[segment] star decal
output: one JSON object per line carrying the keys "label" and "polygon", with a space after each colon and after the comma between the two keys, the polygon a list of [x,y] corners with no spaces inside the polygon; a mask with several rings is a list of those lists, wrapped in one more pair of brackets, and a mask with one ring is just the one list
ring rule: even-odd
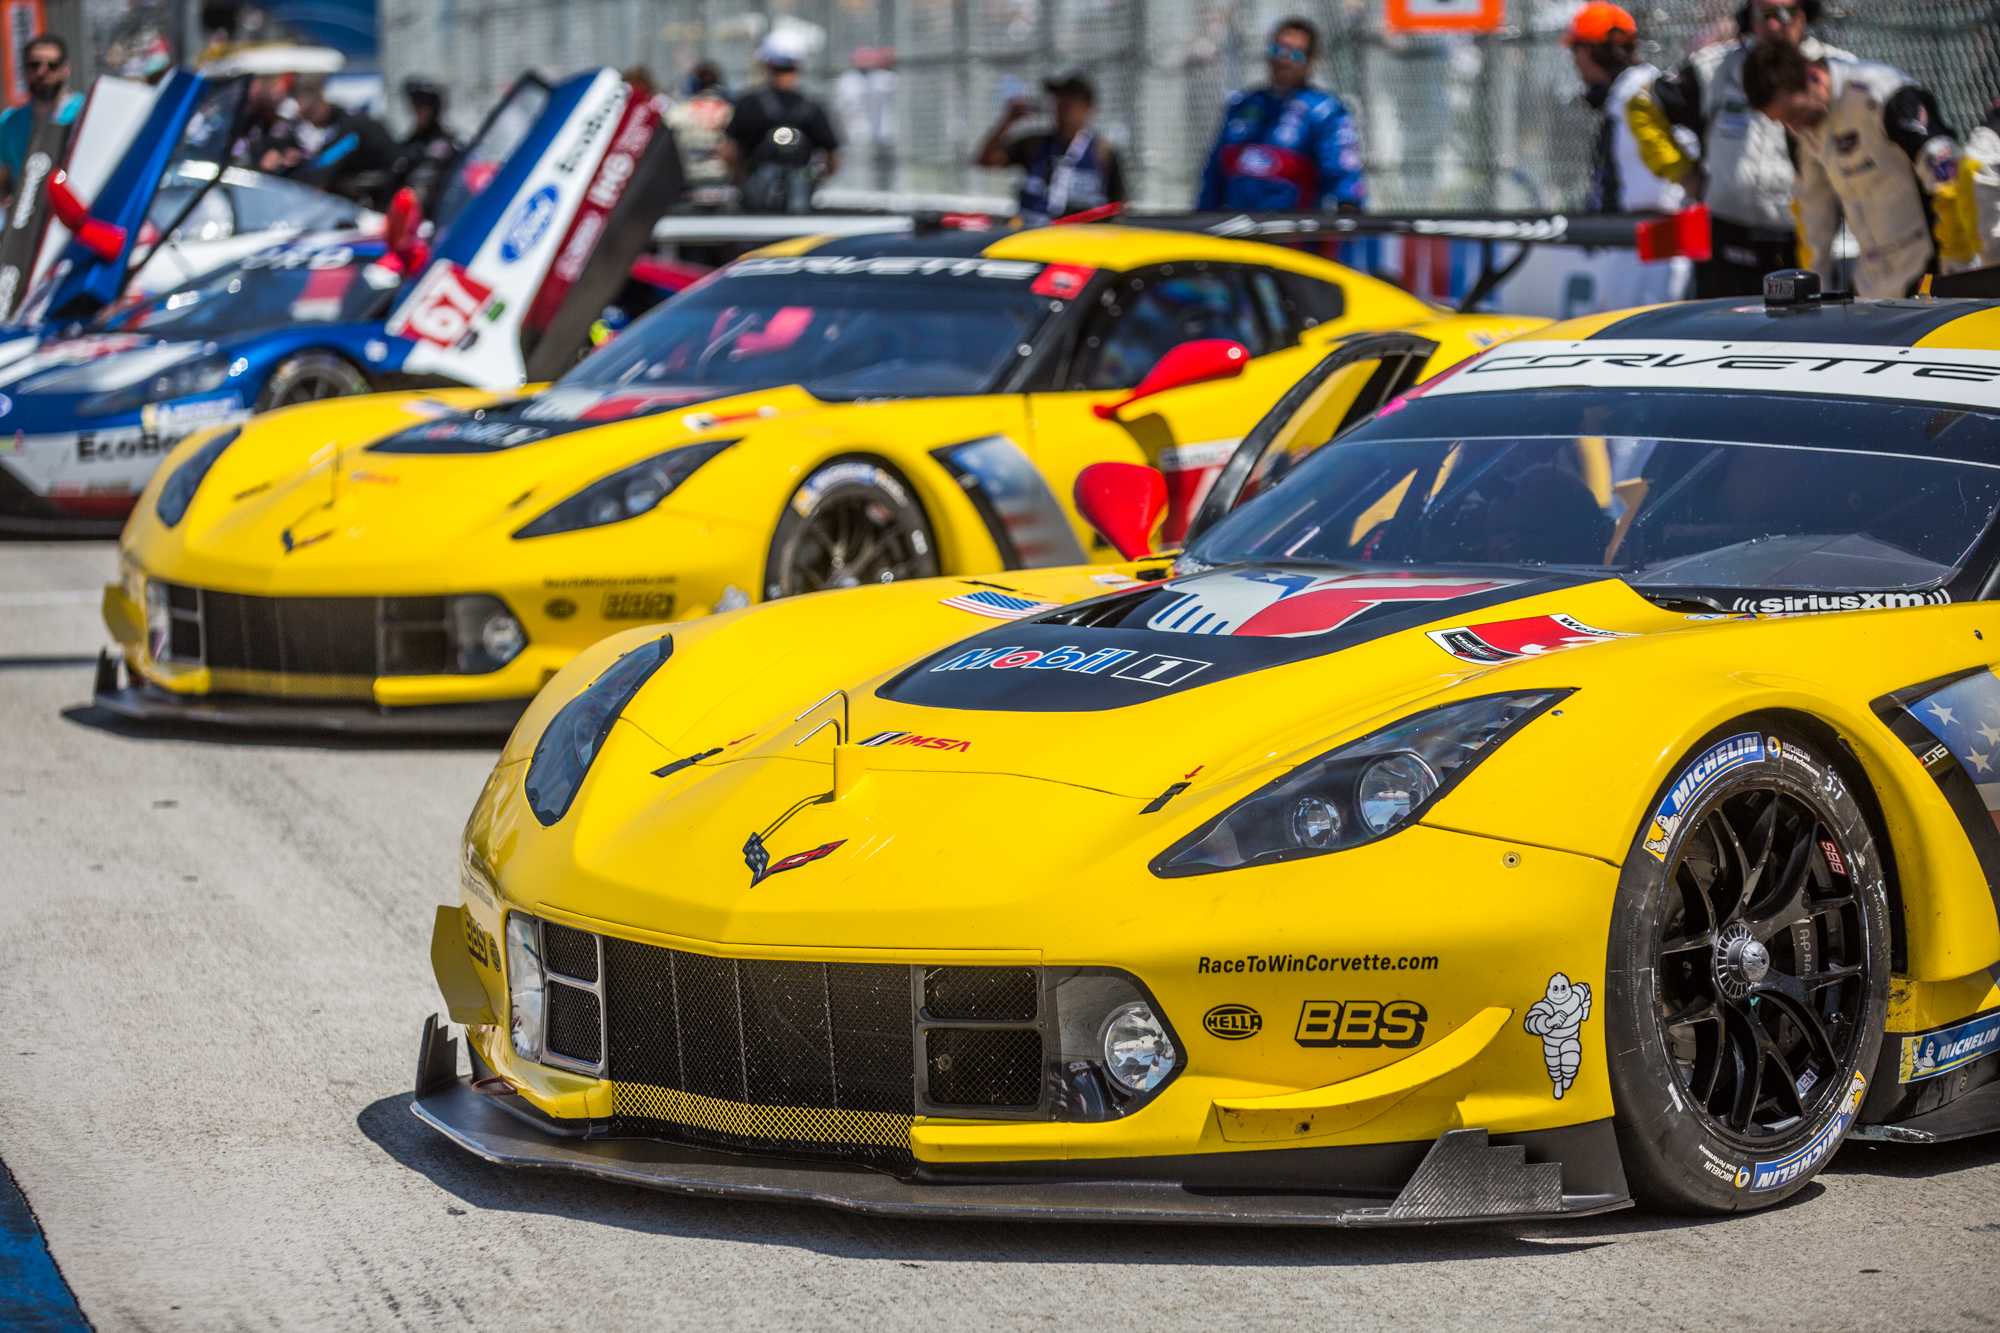
{"label": "star decal", "polygon": [[1967,757],[1970,762],[1975,765],[1979,773],[1984,774],[1991,770],[1990,755],[1969,751]]}
{"label": "star decal", "polygon": [[1943,725],[1951,725],[1955,723],[1954,709],[1934,703],[1929,705],[1930,709]]}
{"label": "star decal", "polygon": [[1988,725],[1983,725],[1977,729],[1989,744],[2000,744],[2000,730]]}

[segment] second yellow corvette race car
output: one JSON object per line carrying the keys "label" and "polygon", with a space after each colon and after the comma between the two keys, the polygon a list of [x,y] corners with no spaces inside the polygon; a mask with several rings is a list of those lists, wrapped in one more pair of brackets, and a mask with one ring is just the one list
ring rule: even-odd
{"label": "second yellow corvette race car", "polygon": [[405,392],[286,410],[190,438],[160,465],[122,539],[123,578],[104,603],[130,682],[122,689],[110,660],[100,672],[100,703],[127,715],[254,723],[505,729],[539,687],[580,649],[632,623],[680,620],[801,592],[929,576],[1076,565],[1093,539],[1071,504],[1072,481],[1088,463],[1119,459],[1163,468],[1173,487],[1172,533],[1186,524],[1247,427],[1307,370],[1333,354],[1345,358],[1336,415],[1358,419],[1411,381],[1542,320],[1451,315],[1372,278],[1279,246],[1134,227],[1065,226],[1024,231],[807,239],[759,251],[649,314],[550,388],[531,393]]}
{"label": "second yellow corvette race car", "polygon": [[[530,706],[488,780],[463,839],[459,906],[438,909],[431,963],[473,1057],[466,1077],[448,1024],[425,1022],[414,1112],[471,1153],[514,1166],[575,1171],[687,1193],[806,1200],[889,1213],[1363,1225],[1576,1216],[1628,1204],[1722,1213],[1770,1206],[1802,1190],[1850,1134],[1922,1143],[2000,1128],[2000,610],[2000,303],[1818,300],[1805,273],[1776,283],[1766,306],[1710,302],[1574,321],[1500,346],[1390,403],[1329,447],[1310,379],[1248,437],[1178,558],[854,589],[624,632],[583,651]],[[1087,486],[1106,529],[1144,531],[1160,481],[1133,467]],[[994,625],[977,599],[994,589],[1043,609]]]}

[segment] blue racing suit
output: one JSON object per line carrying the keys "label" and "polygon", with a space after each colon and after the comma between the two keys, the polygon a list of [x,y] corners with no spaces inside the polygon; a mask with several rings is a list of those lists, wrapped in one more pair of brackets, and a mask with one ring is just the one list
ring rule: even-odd
{"label": "blue racing suit", "polygon": [[1225,106],[1223,123],[1205,169],[1197,210],[1321,211],[1343,206],[1360,208],[1367,202],[1359,133],[1351,113],[1339,97],[1307,85],[1287,95],[1268,88],[1230,94]]}

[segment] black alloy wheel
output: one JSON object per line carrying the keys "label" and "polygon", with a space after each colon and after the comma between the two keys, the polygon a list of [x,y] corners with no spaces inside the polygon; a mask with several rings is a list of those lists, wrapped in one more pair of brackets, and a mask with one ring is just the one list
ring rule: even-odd
{"label": "black alloy wheel", "polygon": [[939,572],[934,538],[924,512],[900,477],[874,459],[849,458],[832,461],[815,470],[789,499],[774,533],[766,574],[766,599],[812,592],[936,576]]}
{"label": "black alloy wheel", "polygon": [[[1889,976],[1888,905],[1877,841],[1838,761],[1821,757],[1826,747],[1796,727],[1748,719],[1705,739],[1662,790],[1654,818],[1635,840],[1614,910],[1607,985],[1612,1003],[1606,1033],[1622,1156],[1636,1196],[1657,1206],[1696,1211],[1736,1211],[1766,1206],[1800,1189],[1829,1158],[1859,1114],[1881,1043]],[[1733,757],[1706,789],[1700,780],[1726,749]],[[1672,818],[1662,819],[1672,795],[1693,788]]]}
{"label": "black alloy wheel", "polygon": [[332,398],[361,394],[370,391],[367,379],[354,365],[338,355],[322,352],[305,352],[287,358],[275,368],[256,400],[255,411],[264,411]]}

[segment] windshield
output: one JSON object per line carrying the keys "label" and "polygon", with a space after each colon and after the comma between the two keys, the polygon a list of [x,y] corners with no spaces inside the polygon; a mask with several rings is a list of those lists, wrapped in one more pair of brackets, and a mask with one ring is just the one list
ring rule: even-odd
{"label": "windshield", "polygon": [[155,333],[176,336],[231,334],[295,324],[339,323],[378,317],[400,282],[395,274],[371,266],[383,248],[379,244],[265,251],[203,277],[192,284],[100,318],[92,327],[103,331]]}
{"label": "windshield", "polygon": [[1276,477],[1190,549],[1192,561],[1521,566],[1614,574],[1641,588],[1892,590],[1934,586],[1956,571],[2000,504],[2000,416],[1928,405],[1763,395],[1575,390],[1424,396],[1391,408]]}
{"label": "windshield", "polygon": [[160,188],[148,208],[147,220],[154,233],[179,221],[179,226],[167,240],[188,242],[219,240],[246,233],[270,230],[301,232],[358,226],[362,209],[352,201],[324,193],[296,181],[235,168],[222,168],[219,182],[202,194],[202,187],[218,173],[212,163],[190,162],[181,165],[176,179]]}
{"label": "windshield", "polygon": [[1039,265],[1006,265],[1011,277],[998,280],[969,273],[928,276],[735,276],[728,272],[655,309],[564,377],[565,385],[702,390],[715,395],[798,383],[819,399],[973,394],[992,391],[1048,310],[1049,301],[1033,294],[1016,268],[1032,279]]}

